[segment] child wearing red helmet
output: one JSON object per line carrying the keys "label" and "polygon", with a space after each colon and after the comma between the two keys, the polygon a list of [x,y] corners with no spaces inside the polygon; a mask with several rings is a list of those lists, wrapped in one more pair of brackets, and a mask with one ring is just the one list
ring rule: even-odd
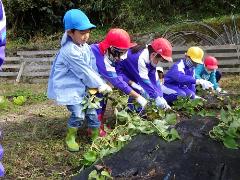
{"label": "child wearing red helmet", "polygon": [[[127,50],[132,47],[136,45],[135,43],[131,43],[130,37],[128,33],[124,30],[119,28],[112,28],[114,29],[110,29],[106,36],[104,40],[97,44],[92,44],[91,47],[93,52],[95,56],[95,59],[99,74],[108,82],[113,86],[119,89],[126,94],[130,95],[132,97],[143,107],[147,104],[147,100],[133,89],[129,84],[125,82],[122,75],[117,73],[116,67],[117,63],[121,61],[123,55],[126,54]],[[99,120],[101,123],[100,132],[100,136],[104,136],[107,134],[106,133],[104,129],[103,116],[105,111],[106,105],[105,101],[104,99],[101,103],[102,108],[98,110],[98,116]],[[100,97],[103,97],[103,95],[99,94]]]}
{"label": "child wearing red helmet", "polygon": [[198,79],[203,79],[208,81],[211,82],[212,86],[204,87],[203,88],[203,89],[207,89],[212,88],[218,92],[221,92],[222,90],[219,86],[218,81],[219,81],[221,77],[221,74],[218,70],[217,72],[218,66],[218,62],[216,58],[212,56],[207,56],[204,60],[204,64],[200,64],[196,67],[195,72],[195,78]]}
{"label": "child wearing red helmet", "polygon": [[170,43],[167,39],[163,38],[155,38],[151,43],[146,46],[142,46],[140,45],[132,48],[128,51],[127,56],[124,60],[119,63],[118,68],[120,74],[123,74],[124,80],[140,93],[144,94],[147,97],[155,100],[156,104],[159,108],[166,109],[170,109],[170,107],[166,101],[163,97],[163,94],[161,88],[161,83],[157,73],[156,68],[160,62],[168,62],[172,61],[172,47]]}

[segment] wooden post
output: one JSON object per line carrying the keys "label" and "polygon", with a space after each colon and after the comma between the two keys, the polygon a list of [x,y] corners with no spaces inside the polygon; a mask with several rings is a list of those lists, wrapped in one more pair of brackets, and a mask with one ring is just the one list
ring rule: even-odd
{"label": "wooden post", "polygon": [[16,79],[16,83],[19,83],[20,81],[20,79],[22,75],[24,68],[24,67],[26,63],[26,61],[24,61],[23,57],[21,54],[21,58],[20,58],[22,62],[21,61],[21,65]]}

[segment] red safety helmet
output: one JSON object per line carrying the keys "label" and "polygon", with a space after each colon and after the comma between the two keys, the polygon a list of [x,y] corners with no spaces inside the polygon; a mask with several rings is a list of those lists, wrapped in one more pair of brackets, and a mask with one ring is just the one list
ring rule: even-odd
{"label": "red safety helmet", "polygon": [[136,45],[136,43],[131,43],[130,37],[128,33],[124,30],[119,28],[113,28],[115,29],[111,29],[107,34],[104,40],[103,39],[103,43],[107,44],[109,47],[112,46],[119,49],[128,49]]}
{"label": "red safety helmet", "polygon": [[218,68],[218,62],[216,58],[212,56],[208,56],[204,59],[204,63],[205,67],[211,70],[214,70]]}
{"label": "red safety helmet", "polygon": [[167,39],[163,38],[158,38],[154,40],[153,40],[151,44],[151,45],[155,52],[156,52],[161,55],[164,59],[168,61],[172,61],[172,48],[171,44]]}

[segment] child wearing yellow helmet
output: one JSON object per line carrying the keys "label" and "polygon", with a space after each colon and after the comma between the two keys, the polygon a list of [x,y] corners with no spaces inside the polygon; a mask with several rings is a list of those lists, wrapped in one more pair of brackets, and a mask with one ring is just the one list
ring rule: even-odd
{"label": "child wearing yellow helmet", "polygon": [[164,98],[168,101],[166,102],[171,103],[176,100],[177,100],[177,97],[189,97],[192,99],[196,98],[196,92],[195,85],[198,84],[204,85],[208,82],[204,80],[196,80],[194,76],[194,71],[195,67],[199,64],[202,64],[202,59],[204,55],[203,51],[200,47],[194,46],[188,49],[185,55],[185,58],[183,58],[177,61],[169,70],[165,75],[164,78],[164,84],[168,89],[172,90],[172,94],[171,92],[168,93],[164,92]]}

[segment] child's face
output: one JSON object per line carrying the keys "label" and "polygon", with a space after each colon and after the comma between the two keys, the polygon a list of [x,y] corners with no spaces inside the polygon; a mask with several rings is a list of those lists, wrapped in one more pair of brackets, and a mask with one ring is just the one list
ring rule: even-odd
{"label": "child's face", "polygon": [[164,63],[165,61],[161,56],[161,55],[154,52],[152,54],[151,52],[150,58],[152,62],[156,65],[160,62]]}
{"label": "child's face", "polygon": [[161,71],[157,71],[159,79],[163,79],[163,72]]}
{"label": "child's face", "polygon": [[206,70],[208,74],[209,74],[215,70],[211,69],[210,69],[206,67]]}
{"label": "child's face", "polygon": [[77,30],[70,30],[69,32],[68,30],[68,35],[72,38],[73,42],[79,45],[82,44],[86,43],[88,41],[90,33],[90,30],[85,30],[81,31]]}

